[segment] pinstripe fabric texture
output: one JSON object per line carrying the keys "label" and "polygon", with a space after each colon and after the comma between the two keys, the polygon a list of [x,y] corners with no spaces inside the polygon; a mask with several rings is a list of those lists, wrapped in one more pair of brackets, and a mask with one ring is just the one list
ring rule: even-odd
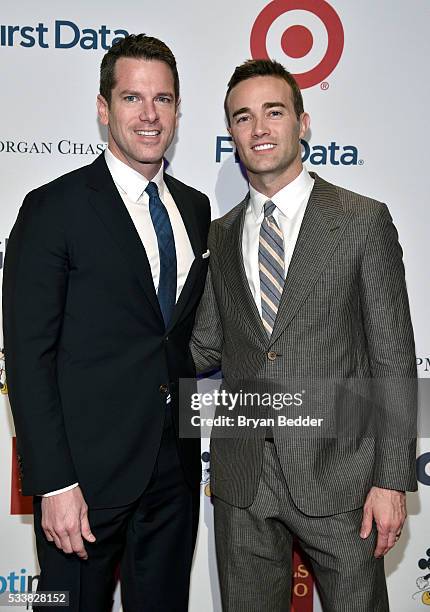
{"label": "pinstripe fabric texture", "polygon": [[264,203],[264,215],[260,230],[259,241],[259,266],[262,319],[267,335],[270,337],[272,333],[284,285],[284,241],[282,233],[273,215],[276,205],[269,200]]}
{"label": "pinstripe fabric texture", "polygon": [[292,499],[273,444],[265,443],[263,467],[257,494],[251,506],[245,509],[232,506],[215,497],[214,502],[217,557],[223,612],[285,612],[290,609],[292,569],[291,565],[293,534],[297,536],[303,549],[311,562],[324,610],[328,612],[388,612],[389,608],[384,571],[384,559],[374,559],[373,553],[376,542],[376,530],[375,526],[368,539],[363,540],[358,536],[362,515],[361,509],[321,519],[307,516],[298,510]]}
{"label": "pinstripe fabric texture", "polygon": [[[230,389],[237,390],[245,379],[265,384],[268,380],[287,386],[290,380],[323,380],[416,379],[415,349],[400,245],[390,214],[384,204],[333,185],[314,175],[315,181],[289,268],[272,335],[268,337],[247,282],[242,255],[242,230],[248,197],[223,217],[212,223],[208,245],[211,251],[210,272],[197,315],[192,342],[193,357],[199,371],[221,365],[225,381]],[[413,398],[403,397],[401,401],[382,401],[378,409],[387,423],[396,419],[398,435],[346,438],[323,437],[309,438],[283,437],[278,429],[274,430],[275,446],[292,498],[299,509],[309,516],[326,516],[350,511],[362,507],[371,485],[400,490],[416,490],[415,460],[416,440],[401,434],[408,429],[402,420],[414,421],[417,407]],[[213,439],[211,443],[211,487],[216,497],[238,507],[248,507],[256,497],[263,461],[264,439],[243,437],[234,439]],[[312,415],[319,405],[335,416],[344,409],[337,395],[327,397],[317,391],[304,404],[303,413]]]}

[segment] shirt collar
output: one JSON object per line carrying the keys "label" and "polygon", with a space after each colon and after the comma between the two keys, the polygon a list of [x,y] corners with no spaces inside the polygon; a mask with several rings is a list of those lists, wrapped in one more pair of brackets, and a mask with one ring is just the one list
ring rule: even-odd
{"label": "shirt collar", "polygon": [[[120,160],[106,147],[105,154],[105,159],[109,170],[116,185],[121,192],[127,195],[128,199],[136,204],[149,183],[148,179],[138,172]],[[157,185],[161,200],[163,200],[164,192],[164,182],[163,178],[164,172],[164,164],[162,163],[160,169],[152,180]]]}
{"label": "shirt collar", "polygon": [[[270,199],[283,214],[288,218],[294,218],[304,199],[308,196],[314,185],[314,180],[304,166],[301,173],[292,182],[288,184],[279,191]],[[251,184],[249,185],[250,195],[250,206],[257,221],[263,213],[263,208],[265,203],[269,198],[265,195],[259,192]]]}

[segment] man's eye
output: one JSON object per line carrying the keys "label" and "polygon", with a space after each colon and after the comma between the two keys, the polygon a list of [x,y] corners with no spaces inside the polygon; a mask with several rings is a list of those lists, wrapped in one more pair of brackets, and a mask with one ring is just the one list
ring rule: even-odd
{"label": "man's eye", "polygon": [[162,103],[167,104],[171,102],[172,101],[170,97],[166,96],[159,96],[155,99],[158,101]]}
{"label": "man's eye", "polygon": [[282,112],[278,110],[271,110],[269,114],[271,116],[277,117],[278,116],[282,116]]}
{"label": "man's eye", "polygon": [[124,100],[128,102],[133,102],[137,101],[137,96],[133,95],[128,95],[124,97]]}
{"label": "man's eye", "polygon": [[236,123],[240,123],[248,121],[249,117],[245,115],[241,115],[243,116],[240,116],[236,119]]}

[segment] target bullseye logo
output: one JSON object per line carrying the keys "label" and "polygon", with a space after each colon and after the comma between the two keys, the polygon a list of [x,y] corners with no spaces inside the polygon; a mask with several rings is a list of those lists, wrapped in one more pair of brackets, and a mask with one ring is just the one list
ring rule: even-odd
{"label": "target bullseye logo", "polygon": [[[267,40],[269,31],[276,20],[283,15],[295,11],[305,11],[320,20],[325,28],[327,36],[327,47],[323,56],[315,66],[307,70],[300,72],[291,71],[302,89],[308,88],[320,83],[330,75],[337,65],[342,55],[344,44],[344,32],[341,20],[333,8],[324,0],[273,0],[260,12],[252,28],[250,42],[251,54],[254,59],[266,59],[270,57],[267,47]],[[280,45],[283,53],[294,61],[304,58],[309,54],[314,46],[314,37],[311,30],[305,25],[294,24],[287,27],[281,36]]]}

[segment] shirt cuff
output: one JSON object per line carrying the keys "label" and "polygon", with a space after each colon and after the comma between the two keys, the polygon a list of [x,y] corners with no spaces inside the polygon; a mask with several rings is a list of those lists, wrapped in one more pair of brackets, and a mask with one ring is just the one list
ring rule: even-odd
{"label": "shirt cuff", "polygon": [[73,484],[68,486],[64,488],[43,494],[42,497],[49,497],[57,495],[61,493],[63,493],[73,489],[79,486],[79,483],[75,483]]}

